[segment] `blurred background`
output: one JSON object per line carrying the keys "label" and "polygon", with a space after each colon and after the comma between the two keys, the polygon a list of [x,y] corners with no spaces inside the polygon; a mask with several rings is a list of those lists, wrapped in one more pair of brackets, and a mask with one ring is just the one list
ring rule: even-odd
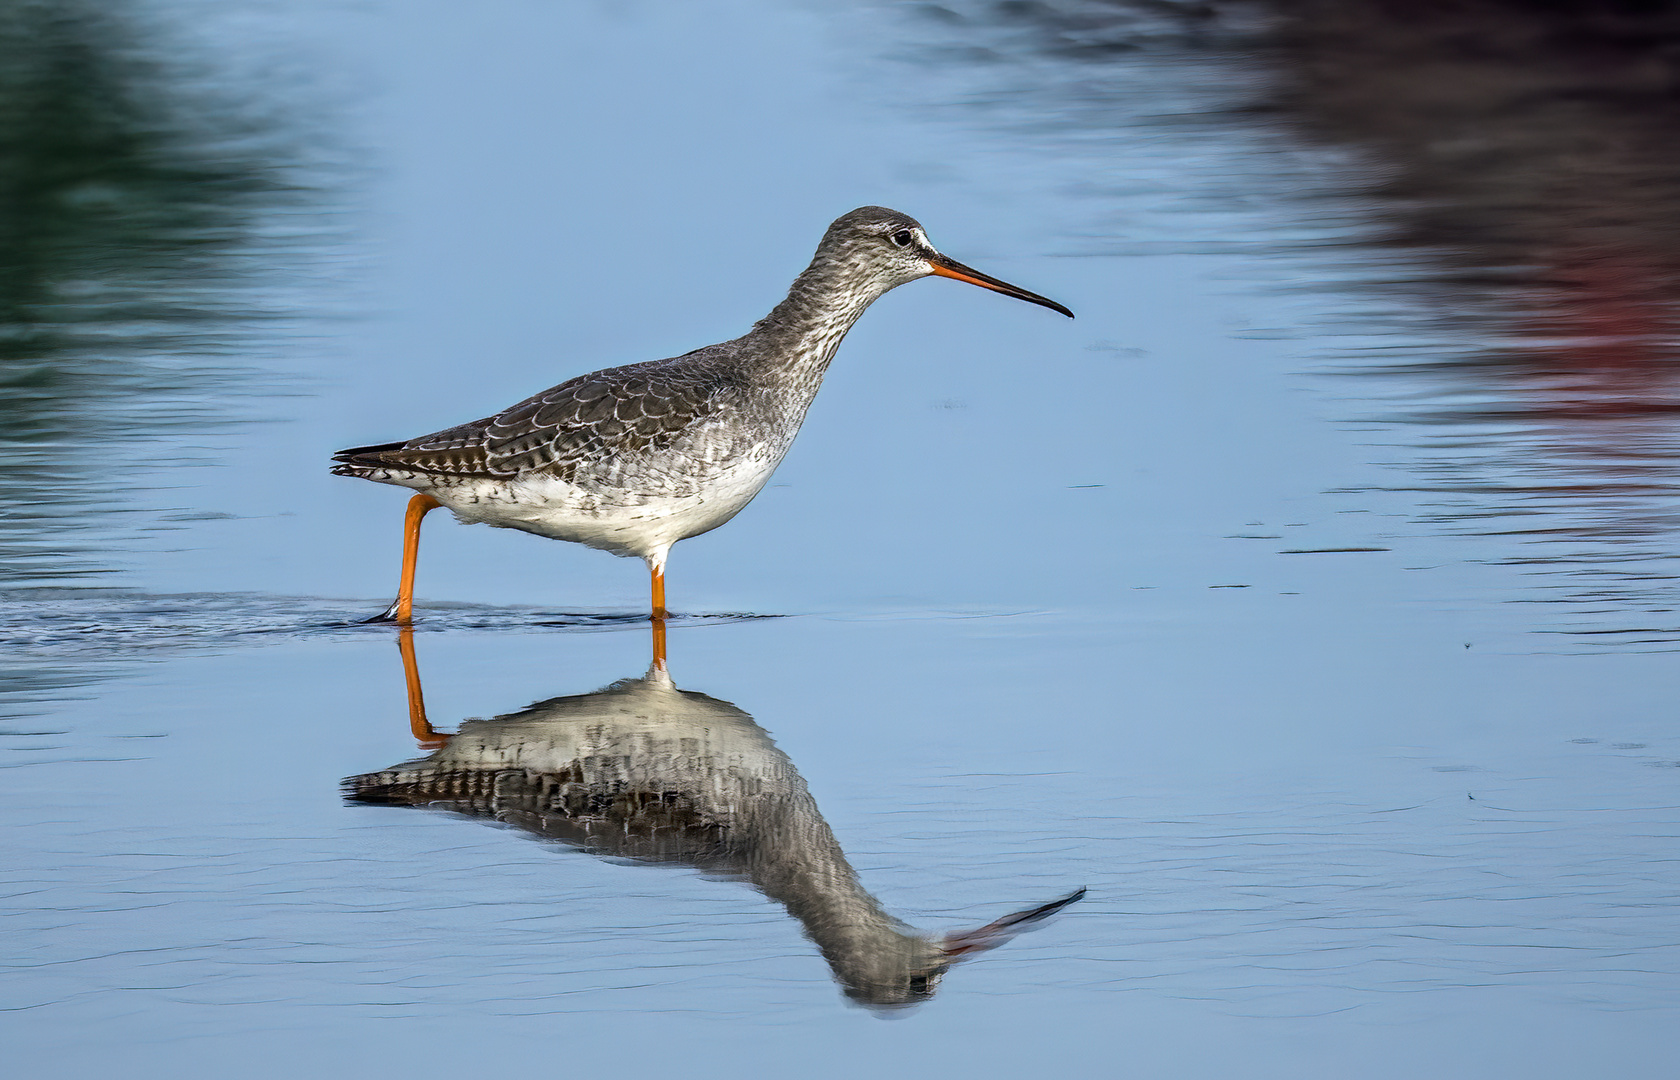
{"label": "blurred background", "polygon": [[[1658,1076],[1674,1016],[1675,647],[1680,256],[1680,6],[1660,0],[1016,0],[957,2],[426,0],[0,0],[0,768],[0,812],[19,841],[0,1025],[27,1061],[74,1074],[266,1075],[302,1065],[346,1072],[425,1046],[448,1017],[463,1034],[427,1054],[439,1069],[548,1061],[611,1064],[631,1039],[650,1063],[706,1076],[780,1061],[835,1077],[892,1059],[989,1075],[1111,1065],[1117,1040],[1146,1075],[1585,1075]],[[872,902],[935,934],[1091,887],[1040,929],[957,969],[898,1025],[847,1007],[799,920],[745,883],[603,857],[445,814],[342,804],[336,784],[414,753],[391,628],[362,625],[395,587],[402,492],[326,475],[331,451],[445,428],[591,369],[676,354],[739,334],[778,300],[833,216],[872,202],[914,214],[949,255],[1071,306],[1076,322],[945,281],[918,282],[881,300],[848,338],[791,456],[750,510],[672,555],[672,674],[768,731]],[[505,714],[640,675],[647,663],[639,564],[433,517],[422,558],[416,643],[434,723]]]}

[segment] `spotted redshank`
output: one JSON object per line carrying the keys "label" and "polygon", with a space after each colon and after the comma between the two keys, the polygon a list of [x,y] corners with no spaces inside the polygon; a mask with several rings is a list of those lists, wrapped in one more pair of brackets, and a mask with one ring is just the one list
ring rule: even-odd
{"label": "spotted redshank", "polygon": [[665,618],[664,566],[672,544],[725,524],[759,492],[789,449],[843,336],[873,301],[898,286],[931,274],[968,282],[1072,316],[1061,304],[976,271],[936,251],[918,221],[896,211],[872,205],[844,214],[829,227],[808,267],[796,278],[787,297],[742,337],[672,358],[601,370],[576,377],[492,416],[405,441],[353,448],[336,453],[332,472],[414,489],[406,514],[403,564],[397,599],[378,619],[409,623],[421,519],[436,506],[448,507],[460,521],[512,528],[644,559],[651,573],[653,618]]}

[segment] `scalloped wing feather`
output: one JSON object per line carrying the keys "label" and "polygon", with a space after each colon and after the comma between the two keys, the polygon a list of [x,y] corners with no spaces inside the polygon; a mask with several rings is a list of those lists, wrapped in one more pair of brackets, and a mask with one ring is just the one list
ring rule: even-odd
{"label": "scalloped wing feather", "polygon": [[402,470],[457,477],[506,479],[539,472],[572,482],[586,466],[597,472],[616,460],[666,448],[726,404],[732,384],[725,371],[703,363],[675,370],[670,360],[601,371],[579,376],[523,401],[494,416],[394,444],[341,451],[334,459],[349,466]]}

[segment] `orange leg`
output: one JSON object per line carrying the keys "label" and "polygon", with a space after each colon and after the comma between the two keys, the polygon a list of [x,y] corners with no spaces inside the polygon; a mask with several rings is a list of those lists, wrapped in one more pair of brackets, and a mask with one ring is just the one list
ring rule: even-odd
{"label": "orange leg", "polygon": [[662,618],[652,618],[652,629],[653,668],[661,672],[667,671],[667,631],[666,620]]}
{"label": "orange leg", "polygon": [[404,626],[399,630],[398,645],[403,660],[411,731],[421,748],[428,750],[440,749],[448,743],[452,735],[435,731],[427,718],[413,641],[413,633],[410,627]]}
{"label": "orange leg", "polygon": [[666,671],[666,620],[668,615],[666,604],[664,568],[668,548],[646,556],[651,578],[651,615],[653,658],[653,669],[662,672]]}
{"label": "orange leg", "polygon": [[667,616],[663,562],[651,566],[652,616],[653,620],[665,620]]}
{"label": "orange leg", "polygon": [[439,501],[426,494],[416,494],[409,500],[405,516],[403,562],[397,599],[381,614],[368,622],[395,622],[406,625],[411,623],[413,590],[417,561],[421,522],[425,514],[441,505]]}

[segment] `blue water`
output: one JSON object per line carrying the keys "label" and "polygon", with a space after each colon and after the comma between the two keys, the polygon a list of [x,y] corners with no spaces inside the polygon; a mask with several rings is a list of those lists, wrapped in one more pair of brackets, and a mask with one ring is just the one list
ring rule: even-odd
{"label": "blue water", "polygon": [[[157,3],[137,6],[114,55],[158,56],[170,123],[148,154],[217,161],[248,183],[214,205],[214,250],[151,235],[118,275],[63,241],[63,266],[149,294],[190,262],[206,300],[187,314],[30,307],[56,335],[25,342],[41,438],[8,442],[8,589],[0,815],[9,827],[0,1025],[13,1067],[53,1076],[452,1075],[488,1067],[842,1076],[891,1068],[974,1076],[1666,1076],[1679,972],[1674,944],[1680,743],[1673,726],[1672,442],[1665,402],[1674,336],[1662,317],[1606,329],[1596,285],[1564,286],[1586,315],[1527,281],[1458,286],[1467,266],[1521,265],[1520,220],[1480,246],[1395,241],[1397,211],[1368,182],[1394,146],[1329,138],[1320,117],[1244,109],[1280,78],[1244,23],[1209,32],[1099,4],[1004,9],[738,0],[723,4]],[[738,334],[777,300],[833,216],[871,202],[913,213],[949,255],[1069,305],[1077,321],[947,281],[916,282],[882,299],[847,340],[791,456],[749,511],[672,555],[671,677],[751,717],[797,771],[863,888],[892,916],[937,937],[1085,888],[1086,897],[1024,935],[954,966],[923,1005],[887,1012],[852,1005],[795,917],[742,880],[589,852],[478,816],[344,802],[339,781],[417,757],[394,631],[360,624],[395,587],[402,492],[326,475],[327,454],[475,418],[580,371],[677,353]],[[422,552],[415,647],[430,719],[440,730],[643,675],[649,659],[640,563],[432,516]]]}

